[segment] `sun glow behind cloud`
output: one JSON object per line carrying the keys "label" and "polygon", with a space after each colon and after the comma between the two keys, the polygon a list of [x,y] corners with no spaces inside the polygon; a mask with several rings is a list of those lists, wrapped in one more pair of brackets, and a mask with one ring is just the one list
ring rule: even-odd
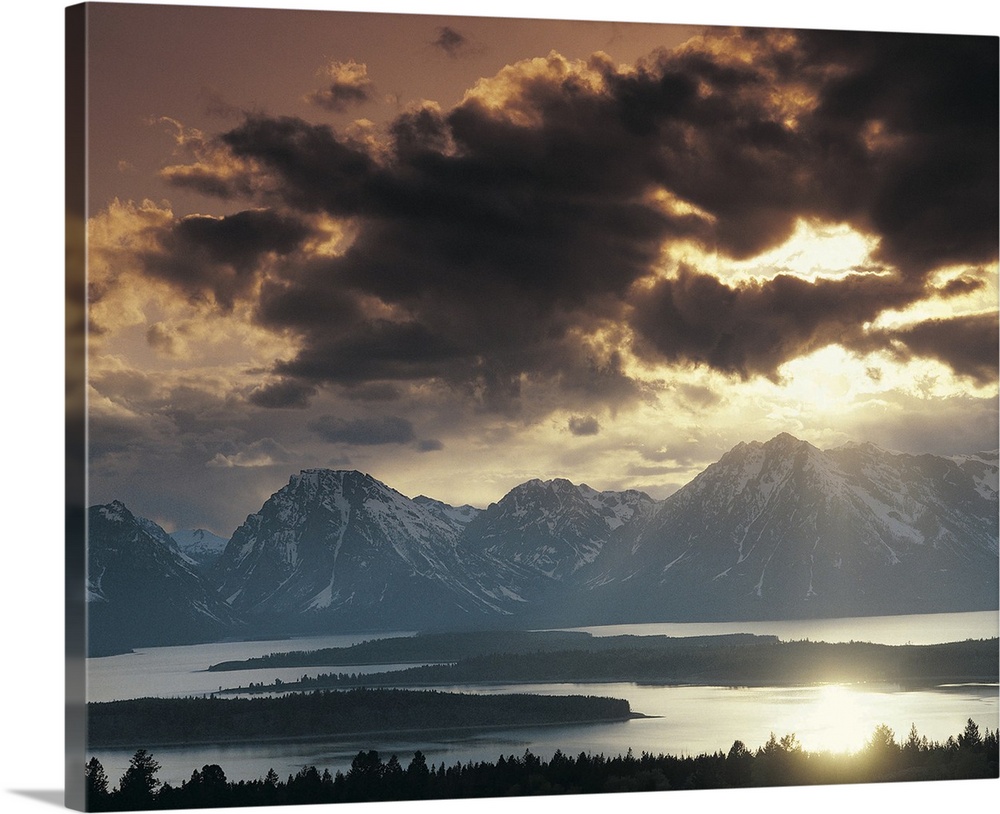
{"label": "sun glow behind cloud", "polygon": [[[902,392],[921,398],[988,397],[997,395],[996,381],[972,381],[938,360],[880,350],[848,349],[835,342],[779,365],[775,379],[760,378],[739,384],[726,377],[717,377],[714,386],[736,400],[745,397],[770,406],[765,415],[790,431],[797,431],[815,442],[843,437],[843,432],[810,433],[807,427],[818,419],[833,428],[858,410],[868,409],[879,393]],[[749,259],[735,260],[718,253],[709,253],[690,240],[665,246],[663,266],[682,263],[710,272],[730,286],[767,281],[779,275],[791,275],[809,281],[839,279],[851,274],[884,278],[893,272],[872,258],[879,248],[878,238],[862,233],[847,224],[831,224],[812,219],[799,218],[789,239]],[[928,296],[904,308],[882,310],[876,319],[861,327],[866,334],[914,325],[926,320],[953,318],[957,316],[995,313],[999,296],[996,264],[983,267],[950,266],[936,271],[931,277]],[[666,380],[678,380],[678,370],[662,367],[656,372]]]}
{"label": "sun glow behind cloud", "polygon": [[[954,266],[937,271],[932,277],[932,281],[939,289],[941,296],[930,297],[903,309],[890,309],[883,311],[871,325],[875,328],[896,328],[929,319],[944,319],[963,314],[978,314],[995,312],[1000,298],[1000,289],[998,285],[998,268],[996,264],[977,267]],[[968,289],[966,293],[949,294],[949,287],[964,284]]]}
{"label": "sun glow behind cloud", "polygon": [[736,260],[716,254],[703,253],[699,263],[701,267],[732,283],[750,280],[768,280],[779,274],[792,274],[811,281],[821,278],[837,278],[858,270],[880,271],[878,267],[874,268],[870,257],[879,244],[877,238],[862,234],[848,224],[829,224],[799,217],[791,235],[784,242],[749,259]]}

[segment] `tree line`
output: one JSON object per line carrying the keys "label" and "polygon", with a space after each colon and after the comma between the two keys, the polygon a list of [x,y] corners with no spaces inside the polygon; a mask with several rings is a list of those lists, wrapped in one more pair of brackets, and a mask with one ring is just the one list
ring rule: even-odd
{"label": "tree line", "polygon": [[998,732],[983,731],[969,718],[963,732],[942,743],[928,741],[912,726],[907,739],[897,742],[894,732],[884,724],[876,728],[863,750],[848,755],[805,751],[793,734],[778,739],[773,733],[767,743],[753,751],[737,740],[728,751],[689,757],[629,753],[612,757],[582,753],[575,757],[557,751],[548,762],[527,751],[521,756],[500,756],[497,761],[432,765],[418,750],[405,769],[394,754],[386,761],[375,750],[359,752],[348,771],[332,774],[309,765],[282,781],[272,768],[265,777],[250,781],[229,782],[222,767],[212,763],[192,772],[191,778],[177,786],[158,781],[159,764],[145,748],[137,751],[117,785],[113,789],[100,761],[92,757],[86,765],[87,809],[99,811],[489,797],[872,782],[988,778],[998,777]]}
{"label": "tree line", "polygon": [[867,643],[781,642],[776,641],[747,644],[728,642],[707,642],[697,646],[671,647],[639,645],[597,650],[586,649],[522,652],[496,652],[465,657],[452,664],[433,664],[378,673],[326,673],[296,681],[232,688],[229,692],[264,692],[362,686],[427,686],[475,683],[640,681],[654,683],[782,684],[880,682],[931,684],[945,682],[998,680],[997,639],[930,645],[884,645]]}

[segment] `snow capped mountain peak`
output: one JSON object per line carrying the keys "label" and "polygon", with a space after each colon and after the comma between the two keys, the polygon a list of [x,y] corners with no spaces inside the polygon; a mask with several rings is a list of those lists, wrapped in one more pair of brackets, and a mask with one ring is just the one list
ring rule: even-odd
{"label": "snow capped mountain peak", "polygon": [[550,492],[555,493],[561,491],[563,486],[573,486],[567,480],[559,478],[545,480],[538,478],[533,478],[514,487],[508,494],[513,493],[527,493]]}
{"label": "snow capped mountain peak", "polygon": [[132,519],[132,515],[123,502],[119,500],[114,500],[110,503],[96,508],[102,517],[110,522],[122,523]]}
{"label": "snow capped mountain peak", "polygon": [[[338,613],[360,619],[391,615],[394,606],[402,618],[429,613],[443,602],[453,602],[469,610],[491,603],[468,570],[475,566],[474,557],[467,563],[459,558],[456,547],[461,530],[473,517],[474,509],[459,510],[431,499],[412,500],[367,474],[352,470],[308,469],[290,477],[288,484],[270,497],[236,532],[216,566],[222,585],[221,592],[234,607],[252,614],[281,612],[299,615]],[[399,603],[417,602],[419,606],[404,613]]]}
{"label": "snow capped mountain peak", "polygon": [[324,468],[303,469],[297,474],[290,475],[288,486],[284,488],[293,490],[300,489],[308,492],[320,490],[342,489],[347,484],[366,484],[375,485],[389,491],[395,491],[371,476],[356,470],[336,470]]}
{"label": "snow capped mountain peak", "polygon": [[774,437],[762,445],[762,449],[770,456],[782,457],[787,456],[798,456],[804,460],[808,459],[814,461],[822,459],[823,454],[821,450],[809,442],[799,439],[786,432]]}
{"label": "snow capped mountain peak", "polygon": [[762,445],[766,447],[796,448],[807,443],[799,439],[787,432],[781,432]]}
{"label": "snow capped mountain peak", "polygon": [[183,548],[185,545],[180,541],[184,540],[186,543],[197,544],[203,544],[211,542],[214,540],[221,540],[224,539],[205,529],[198,528],[187,530],[179,530],[172,532],[170,536]]}
{"label": "snow capped mountain peak", "polygon": [[997,584],[997,519],[996,464],[968,457],[958,461],[930,455],[918,456],[888,452],[872,444],[848,444],[825,452],[786,433],[763,443],[739,444],[662,503],[650,520],[630,530],[632,557],[605,570],[602,581],[631,579],[637,574],[654,574],[656,584],[642,589],[651,596],[671,595],[659,602],[709,604],[721,618],[738,618],[752,612],[785,619],[818,612],[915,612],[929,607],[954,609],[987,606]]}
{"label": "snow capped mountain peak", "polygon": [[510,574],[505,580],[518,587],[517,594],[522,596],[546,589],[548,582],[562,581],[595,560],[617,530],[630,521],[642,507],[653,506],[650,496],[635,490],[624,492],[599,492],[585,484],[577,485],[563,477],[545,481],[533,479],[514,487],[499,501],[490,505],[467,528],[462,540],[482,551]]}
{"label": "snow capped mountain peak", "polygon": [[176,544],[179,550],[199,568],[207,568],[219,558],[227,545],[227,540],[205,529],[195,529],[191,530],[176,530],[169,535]]}
{"label": "snow capped mountain peak", "polygon": [[763,442],[755,440],[747,442],[739,442],[726,453],[726,455],[747,455],[762,450],[773,452],[784,452],[805,446],[809,446],[808,442],[799,439],[787,432],[782,432]]}

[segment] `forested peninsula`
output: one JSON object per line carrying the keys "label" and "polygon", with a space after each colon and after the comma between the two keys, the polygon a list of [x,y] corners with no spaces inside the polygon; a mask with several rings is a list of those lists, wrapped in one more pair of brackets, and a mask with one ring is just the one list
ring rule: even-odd
{"label": "forested peninsula", "polygon": [[88,737],[91,748],[256,741],[420,731],[462,730],[626,720],[636,716],[626,700],[592,696],[488,695],[382,689],[356,689],[344,692],[321,691],[254,698],[148,698],[88,704]]}
{"label": "forested peninsula", "polygon": [[772,635],[737,634],[679,637],[660,635],[624,635],[600,637],[581,631],[477,631],[470,632],[428,633],[364,641],[350,646],[304,651],[281,652],[239,661],[228,661],[210,665],[209,671],[229,671],[285,667],[395,664],[411,662],[451,662],[480,655],[549,652],[575,650],[596,652],[637,648],[645,650],[682,650],[686,652],[693,648],[776,643],[778,638]]}
{"label": "forested peninsula", "polygon": [[471,656],[446,664],[433,664],[374,673],[326,673],[292,682],[252,683],[222,691],[232,693],[245,693],[365,687],[420,687],[475,683],[560,682],[608,682],[631,681],[661,684],[770,685],[824,683],[885,682],[913,686],[969,682],[996,682],[998,678],[998,639],[976,640],[930,645],[886,645],[863,643],[784,642],[750,637],[750,644],[724,637],[720,642],[707,637],[696,645],[682,640],[643,642],[644,637],[630,637],[629,647],[595,638],[596,649],[538,650],[531,652],[496,652]]}

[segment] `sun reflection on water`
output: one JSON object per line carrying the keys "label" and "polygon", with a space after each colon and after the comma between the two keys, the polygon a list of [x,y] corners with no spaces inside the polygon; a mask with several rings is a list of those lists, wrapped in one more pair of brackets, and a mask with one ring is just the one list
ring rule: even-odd
{"label": "sun reflection on water", "polygon": [[853,752],[862,749],[871,734],[871,709],[863,701],[869,697],[852,689],[849,685],[829,684],[821,687],[813,700],[803,712],[804,729],[797,737],[807,751]]}

